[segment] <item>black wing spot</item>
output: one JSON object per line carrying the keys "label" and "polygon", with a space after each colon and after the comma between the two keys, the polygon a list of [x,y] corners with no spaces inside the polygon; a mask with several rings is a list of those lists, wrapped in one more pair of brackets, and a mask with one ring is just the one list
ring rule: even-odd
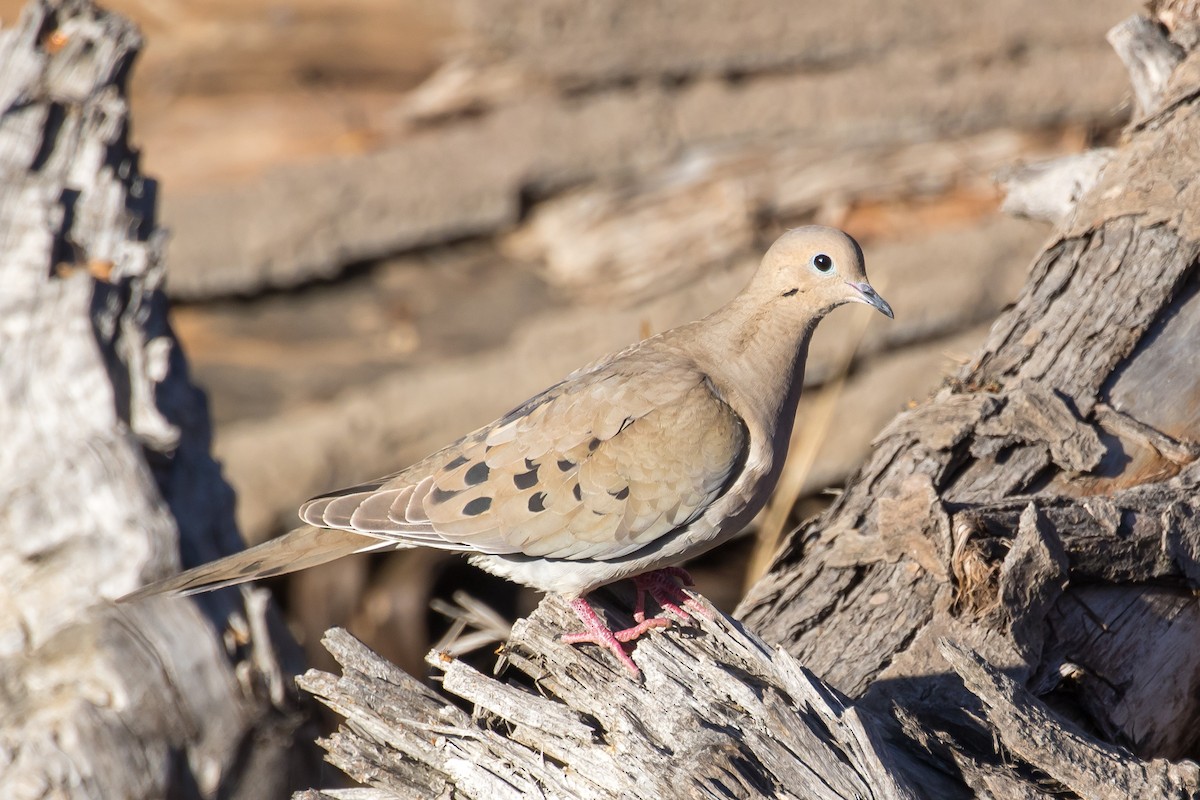
{"label": "black wing spot", "polygon": [[534,465],[528,472],[513,475],[513,482],[517,489],[521,490],[525,490],[534,486],[538,480],[538,465]]}
{"label": "black wing spot", "polygon": [[492,501],[491,497],[480,497],[472,500],[465,505],[463,509],[463,513],[469,516],[476,516],[485,512],[490,508]]}
{"label": "black wing spot", "polygon": [[473,465],[465,474],[465,482],[469,485],[477,485],[486,481],[490,473],[490,469],[486,462],[481,461]]}
{"label": "black wing spot", "polygon": [[453,470],[466,464],[470,459],[466,456],[461,454],[446,464],[444,468],[446,470]]}
{"label": "black wing spot", "polygon": [[435,487],[430,491],[430,500],[435,504],[441,504],[446,502],[455,497],[459,492],[455,490],[445,490]]}
{"label": "black wing spot", "polygon": [[590,441],[588,446],[589,452],[595,451],[599,446],[601,444],[601,440],[593,437]]}
{"label": "black wing spot", "polygon": [[625,418],[622,423],[618,431],[618,434],[626,429],[630,425],[635,421],[634,417],[630,416]]}
{"label": "black wing spot", "polygon": [[576,483],[573,488],[572,492],[574,497],[576,501],[581,501],[581,489],[580,484]]}
{"label": "black wing spot", "polygon": [[525,458],[524,461],[525,462],[526,470],[536,470],[538,466],[538,463],[528,458]]}
{"label": "black wing spot", "polygon": [[575,467],[575,463],[569,460],[565,459],[561,459],[557,461],[558,469],[563,472],[567,472]]}
{"label": "black wing spot", "polygon": [[542,512],[545,508],[546,492],[538,492],[530,497],[528,504],[528,510],[535,513]]}
{"label": "black wing spot", "polygon": [[627,498],[630,494],[630,490],[628,485],[617,492],[613,493],[609,493],[616,499],[619,500],[623,500]]}
{"label": "black wing spot", "polygon": [[799,290],[798,288],[794,288],[789,290],[782,293],[781,297],[789,297],[793,296],[797,294]]}

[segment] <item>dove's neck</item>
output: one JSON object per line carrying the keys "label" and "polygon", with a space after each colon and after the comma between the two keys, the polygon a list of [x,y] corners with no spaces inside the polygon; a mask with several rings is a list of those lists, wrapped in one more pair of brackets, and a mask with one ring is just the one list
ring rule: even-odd
{"label": "dove's neck", "polygon": [[744,416],[752,416],[775,433],[789,437],[803,381],[805,362],[812,333],[826,312],[809,310],[796,303],[753,304],[744,296],[740,296],[702,322],[708,327],[707,345],[708,357],[714,360],[727,385],[720,387],[722,393],[736,398],[735,409]]}

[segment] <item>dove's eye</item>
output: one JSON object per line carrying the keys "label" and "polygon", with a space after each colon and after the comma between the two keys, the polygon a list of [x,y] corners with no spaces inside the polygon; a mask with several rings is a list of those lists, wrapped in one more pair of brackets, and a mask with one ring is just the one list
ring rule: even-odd
{"label": "dove's eye", "polygon": [[823,253],[819,253],[812,258],[811,263],[816,270],[823,273],[829,272],[833,267],[833,262],[830,256]]}

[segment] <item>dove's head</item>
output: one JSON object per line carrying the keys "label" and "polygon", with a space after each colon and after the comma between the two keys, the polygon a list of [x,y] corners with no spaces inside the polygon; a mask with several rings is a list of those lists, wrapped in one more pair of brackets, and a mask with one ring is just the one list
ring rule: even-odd
{"label": "dove's head", "polygon": [[765,255],[755,281],[784,300],[791,300],[822,313],[849,302],[858,302],[872,306],[890,318],[894,316],[891,307],[874,289],[867,280],[862,250],[854,239],[838,229],[820,226],[806,226],[789,230],[772,245]]}

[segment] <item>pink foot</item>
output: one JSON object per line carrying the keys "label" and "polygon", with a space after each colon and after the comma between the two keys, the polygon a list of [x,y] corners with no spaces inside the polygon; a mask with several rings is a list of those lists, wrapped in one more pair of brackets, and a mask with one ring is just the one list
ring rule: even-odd
{"label": "pink foot", "polygon": [[637,624],[629,628],[613,631],[602,621],[588,602],[582,597],[572,601],[571,606],[587,628],[582,632],[561,635],[562,642],[570,644],[592,643],[610,650],[635,678],[641,673],[622,644],[633,641],[649,630],[668,627],[672,622],[664,616],[646,618],[645,597],[647,592],[663,610],[672,613],[685,623],[693,620],[692,614],[714,619],[713,612],[683,590],[679,584],[690,586],[694,583],[688,571],[678,567],[669,567],[636,576],[633,580],[637,589],[634,619]]}
{"label": "pink foot", "polygon": [[582,597],[572,601],[572,607],[587,629],[582,632],[565,634],[560,637],[562,641],[569,644],[592,643],[610,650],[635,678],[640,675],[640,671],[621,643],[632,641],[653,628],[667,627],[670,623],[667,619],[659,618],[643,619],[637,619],[638,624],[630,628],[617,631],[611,630],[598,616],[587,601]]}
{"label": "pink foot", "polygon": [[[667,567],[640,575],[633,579],[638,592],[633,619],[639,623],[647,621],[644,607],[646,594],[649,593],[654,600],[662,609],[675,615],[683,622],[693,621],[693,613],[709,619],[714,619],[713,612],[682,590],[681,585],[692,586],[694,582],[689,573],[680,567]],[[666,619],[660,617],[652,619]]]}

